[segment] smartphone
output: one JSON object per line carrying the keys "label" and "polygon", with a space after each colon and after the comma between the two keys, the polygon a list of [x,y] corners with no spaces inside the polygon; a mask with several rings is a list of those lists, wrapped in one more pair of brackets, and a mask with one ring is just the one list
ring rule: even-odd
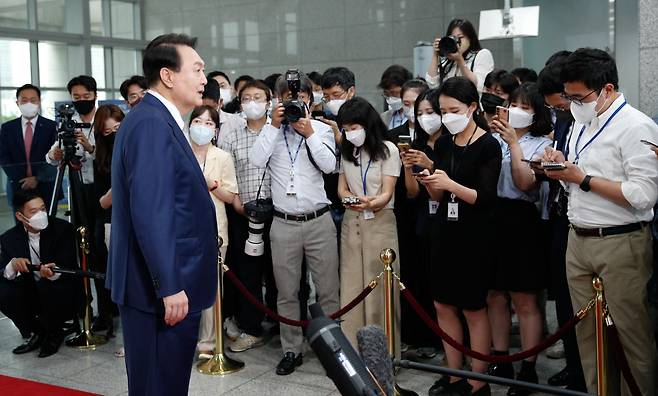
{"label": "smartphone", "polygon": [[324,111],[320,110],[319,110],[312,111],[311,116],[311,117],[315,119],[318,118],[326,118],[326,115]]}
{"label": "smartphone", "polygon": [[524,162],[534,165],[541,165],[541,161],[537,160],[520,159]]}
{"label": "smartphone", "polygon": [[399,150],[402,152],[404,152],[408,151],[411,147],[411,143],[412,141],[411,136],[407,135],[402,135],[400,136],[399,137],[399,141],[397,145]]}
{"label": "smartphone", "polygon": [[652,146],[653,147],[658,148],[658,145],[649,141],[645,140],[640,140],[640,142],[648,146]]}
{"label": "smartphone", "polygon": [[414,172],[413,171],[412,176],[417,177],[422,179],[423,178],[428,176],[427,174],[419,172]]}
{"label": "smartphone", "polygon": [[505,107],[501,106],[497,106],[496,109],[496,114],[500,120],[504,120],[505,122],[509,122],[509,109]]}
{"label": "smartphone", "polygon": [[541,165],[544,170],[562,170],[566,169],[566,167],[564,163],[546,162],[542,162]]}

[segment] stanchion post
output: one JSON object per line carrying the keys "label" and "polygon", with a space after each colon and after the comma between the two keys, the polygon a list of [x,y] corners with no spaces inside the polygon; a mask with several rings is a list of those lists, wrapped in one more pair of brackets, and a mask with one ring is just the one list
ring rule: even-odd
{"label": "stanchion post", "polygon": [[605,306],[604,289],[602,279],[598,276],[593,278],[592,283],[595,293],[595,318],[596,340],[596,352],[597,374],[597,394],[600,396],[607,396],[607,386],[606,382],[607,374],[607,343],[605,331]]}
{"label": "stanchion post", "polygon": [[[92,297],[90,281],[86,276],[82,278],[85,296],[85,314],[83,320],[83,331],[77,335],[69,339],[65,342],[67,346],[82,349],[87,349],[94,350],[98,346],[105,344],[108,341],[106,337],[95,335],[91,330],[91,305]],[[87,264],[87,256],[89,253],[89,243],[87,239],[88,233],[86,227],[79,227],[77,230],[80,236],[80,240],[81,266],[83,271],[88,271]]]}
{"label": "stanchion post", "polygon": [[224,265],[221,253],[219,249],[223,244],[222,238],[218,236],[217,273],[217,292],[216,301],[213,308],[213,313],[215,337],[215,348],[213,356],[211,358],[201,362],[196,366],[200,373],[211,375],[225,375],[239,371],[245,367],[244,362],[233,359],[227,356],[224,352],[224,343],[222,327],[222,294],[223,288],[222,279]]}
{"label": "stanchion post", "polygon": [[[394,272],[392,266],[397,257],[394,249],[388,248],[381,251],[380,258],[384,266],[385,310],[385,332],[387,336],[387,344],[391,359],[395,359],[396,354],[395,329],[395,300],[394,277]],[[394,385],[394,393],[396,396],[417,395],[415,392],[401,388],[396,382]]]}

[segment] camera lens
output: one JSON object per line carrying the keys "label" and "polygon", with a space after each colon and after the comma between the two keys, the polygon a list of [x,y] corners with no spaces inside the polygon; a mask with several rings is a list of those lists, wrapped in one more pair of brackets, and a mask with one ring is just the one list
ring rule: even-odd
{"label": "camera lens", "polygon": [[298,101],[292,101],[284,103],[284,115],[288,122],[293,123],[297,122],[300,119],[304,117],[305,113],[305,109],[302,103]]}
{"label": "camera lens", "polygon": [[443,57],[449,54],[456,53],[458,50],[458,39],[454,36],[446,36],[440,39],[439,46],[439,55]]}

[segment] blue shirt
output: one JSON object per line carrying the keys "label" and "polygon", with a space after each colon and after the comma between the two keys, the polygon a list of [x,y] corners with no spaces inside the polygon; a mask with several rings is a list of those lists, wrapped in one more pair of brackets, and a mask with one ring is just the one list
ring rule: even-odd
{"label": "blue shirt", "polygon": [[[513,179],[511,165],[511,152],[508,145],[497,133],[493,135],[500,142],[503,157],[501,165],[501,169],[497,189],[497,193],[499,197],[504,198],[524,200],[530,202],[536,202],[539,198],[539,187],[525,192],[516,187]],[[525,159],[535,159],[543,154],[545,147],[549,146],[552,142],[547,137],[534,137],[528,132],[519,139],[519,143]]]}
{"label": "blue shirt", "polygon": [[405,114],[398,111],[394,111],[388,126],[389,130],[397,127],[403,124],[407,121],[407,118]]}

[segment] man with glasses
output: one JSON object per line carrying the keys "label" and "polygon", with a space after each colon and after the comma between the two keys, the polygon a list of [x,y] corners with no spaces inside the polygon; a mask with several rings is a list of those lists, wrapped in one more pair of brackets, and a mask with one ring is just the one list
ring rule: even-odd
{"label": "man with glasses", "polygon": [[148,83],[147,79],[143,76],[137,75],[133,75],[128,79],[123,82],[120,87],[120,92],[125,101],[131,109],[135,107],[141,100],[145,94],[148,88]]}
{"label": "man with glasses", "polygon": [[[643,395],[656,395],[656,353],[647,304],[647,284],[652,272],[652,249],[649,223],[653,217],[653,207],[658,197],[658,158],[641,141],[658,142],[658,127],[651,119],[628,104],[623,94],[618,91],[618,76],[615,60],[603,50],[584,48],[576,51],[567,58],[560,73],[564,89],[562,98],[570,102],[570,110],[575,122],[563,151],[547,149],[543,161],[564,163],[566,169],[545,171],[550,178],[562,181],[568,194],[568,215],[570,226],[566,256],[566,270],[573,308],[578,309],[586,305],[593,295],[592,278],[598,275],[603,281],[609,312],[618,329],[621,342],[632,372]],[[575,328],[588,391],[594,394],[597,390],[595,352],[596,348],[594,315],[589,315]],[[630,395],[628,386],[619,382],[619,371],[611,367],[608,377],[608,388],[612,394]]]}

